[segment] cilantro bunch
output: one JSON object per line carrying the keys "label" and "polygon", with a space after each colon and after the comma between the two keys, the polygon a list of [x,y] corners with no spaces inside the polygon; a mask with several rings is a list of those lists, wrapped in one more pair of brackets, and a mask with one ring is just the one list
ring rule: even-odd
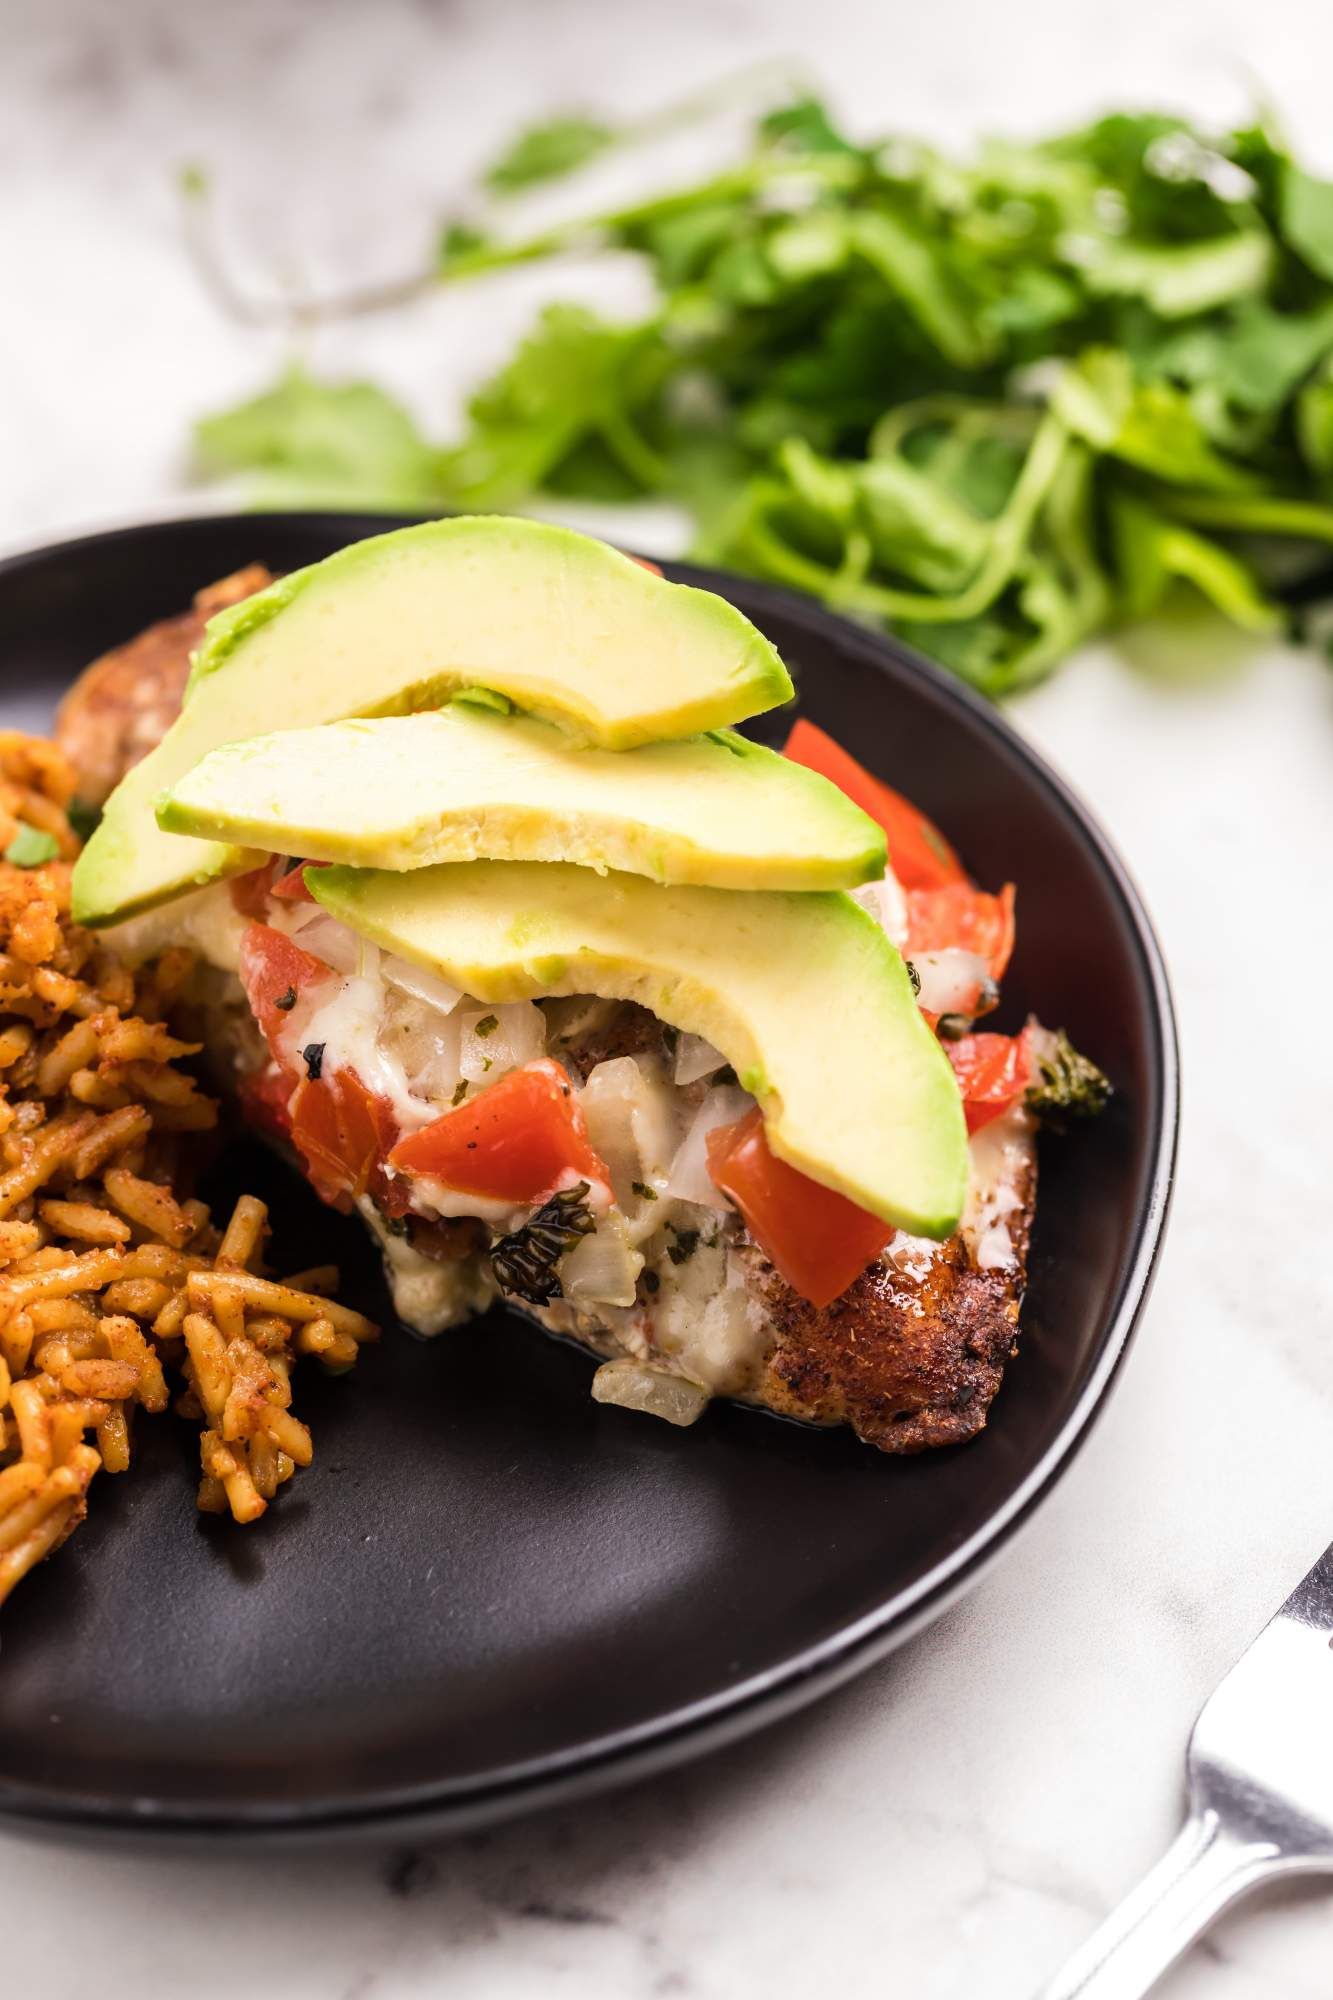
{"label": "cilantro bunch", "polygon": [[[656,308],[637,324],[612,323],[573,303],[549,306],[505,365],[473,395],[464,436],[444,449],[427,442],[402,406],[371,383],[325,385],[294,369],[265,395],[199,425],[198,447],[211,469],[267,473],[272,495],[411,508],[520,509],[541,494],[600,501],[669,496],[690,510],[697,558],[793,586],[903,635],[988,694],[1003,695],[1048,673],[1082,638],[1117,621],[1148,615],[1183,584],[1256,633],[1279,628],[1292,578],[1317,574],[1333,534],[1333,186],[1306,173],[1264,125],[1209,139],[1179,117],[1123,113],[1042,143],[987,142],[963,162],[905,138],[858,145],[838,130],[822,103],[803,97],[763,116],[740,163],[699,183],[517,241],[455,220],[443,230],[436,279],[453,282],[595,246],[644,257],[656,281]],[[571,118],[526,131],[488,175],[497,196],[565,174],[629,138],[598,121]]]}

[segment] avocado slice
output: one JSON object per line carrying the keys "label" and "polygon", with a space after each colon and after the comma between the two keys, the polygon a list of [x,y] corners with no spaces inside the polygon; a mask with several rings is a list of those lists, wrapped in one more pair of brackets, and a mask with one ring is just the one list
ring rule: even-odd
{"label": "avocado slice", "polygon": [[266,728],[300,727],[365,714],[397,714],[434,706],[463,687],[477,685],[564,726],[577,738],[615,749],[737,722],[790,698],[791,682],[774,649],[738,610],[711,593],[667,582],[603,543],[552,525],[496,517],[458,517],[358,542],[229,609],[211,621],[195,660],[181,715],[160,745],[121,782],[76,867],[72,894],[75,921],[94,926],[114,922],[254,861],[236,847],[166,836],[154,823],[154,800],[211,750]]}
{"label": "avocado slice", "polygon": [[660,886],[632,874],[597,875],[567,864],[476,861],[402,873],[335,868],[307,870],[307,886],[325,908],[365,937],[435,972],[488,1003],[580,993],[637,1001],[677,1028],[703,1036],[724,1054],[762,1105],[768,1141],[782,1159],[896,1227],[940,1239],[954,1230],[962,1211],[968,1172],[967,1138],[959,1093],[948,1059],[923,1019],[903,961],[871,917],[841,892],[784,893]]}
{"label": "avocado slice", "polygon": [[883,831],[830,782],[729,730],[619,752],[575,745],[550,723],[454,702],[440,711],[408,717],[351,720],[246,740],[214,750],[158,804],[157,821],[165,830],[320,860],[396,870],[481,858],[570,862],[643,874],[659,882],[753,889],[813,890],[854,885],[883,876],[886,856]]}

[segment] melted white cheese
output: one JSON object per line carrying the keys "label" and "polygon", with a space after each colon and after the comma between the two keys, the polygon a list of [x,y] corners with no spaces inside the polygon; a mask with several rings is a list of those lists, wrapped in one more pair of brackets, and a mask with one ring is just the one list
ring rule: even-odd
{"label": "melted white cheese", "polygon": [[[611,1165],[620,1207],[602,1186],[592,1190],[594,1204],[625,1237],[626,1256],[644,1253],[659,1287],[647,1304],[632,1304],[619,1283],[616,1302],[570,1298],[533,1313],[554,1330],[570,1332],[607,1352],[665,1359],[673,1370],[715,1394],[738,1393],[753,1376],[771,1337],[766,1314],[745,1285],[743,1265],[718,1228],[728,1207],[707,1176],[703,1142],[709,1128],[745,1114],[754,1100],[733,1087],[715,1088],[695,1107],[651,1059],[625,1057],[600,1065],[592,1074],[585,1104],[594,1140]],[[284,1051],[295,1061],[310,1042],[323,1043],[325,1068],[349,1067],[389,1103],[403,1133],[419,1130],[448,1108],[459,1078],[490,1057],[498,1073],[541,1052],[545,1021],[531,1002],[494,1010],[375,951],[309,904],[274,905],[271,919],[343,975],[300,1000],[283,1032]],[[972,1261],[982,1270],[1012,1270],[1018,1259],[1008,1221],[1022,1205],[1021,1187],[1033,1160],[1034,1124],[1018,1106],[971,1138],[969,1189],[960,1230]],[[357,1205],[381,1248],[396,1310],[413,1331],[432,1336],[486,1309],[498,1295],[487,1257],[444,1262],[424,1256],[364,1198]],[[171,944],[186,944],[211,966],[235,975],[246,924],[223,881],[115,928],[107,937],[130,962],[141,962]],[[478,1217],[497,1235],[523,1226],[531,1210],[458,1192],[424,1177],[412,1186],[418,1210],[439,1217]],[[899,945],[905,940],[907,905],[895,877],[854,892]],[[955,987],[977,964],[964,953],[943,953],[925,969],[939,984],[922,1003],[946,1012]],[[885,1260],[911,1277],[923,1277],[940,1246],[899,1231],[885,1250]],[[686,1068],[695,1082],[711,1069],[713,1053],[691,1043]],[[698,1228],[697,1247],[679,1264],[667,1255]],[[587,1238],[576,1257],[599,1268],[604,1259]],[[501,1026],[478,1038],[475,1028],[492,1012]],[[633,1193],[635,1180],[653,1194]]]}
{"label": "melted white cheese", "polygon": [[131,965],[138,965],[174,946],[186,946],[212,967],[234,974],[238,971],[240,943],[250,920],[236,910],[227,880],[213,884],[105,930],[102,934],[110,948]]}
{"label": "melted white cheese", "polygon": [[434,1260],[415,1249],[406,1238],[387,1229],[383,1217],[367,1197],[356,1204],[365,1222],[381,1248],[386,1276],[397,1314],[414,1333],[431,1338],[485,1310],[495,1301],[497,1291],[487,1259],[471,1257],[454,1261]]}
{"label": "melted white cheese", "polygon": [[1034,1118],[1020,1104],[973,1135],[969,1143],[970,1166],[969,1189],[960,1229],[974,1264],[981,1270],[1009,1270],[1019,1261],[1007,1220],[1023,1206],[1022,1185],[1032,1165],[1035,1143]]}

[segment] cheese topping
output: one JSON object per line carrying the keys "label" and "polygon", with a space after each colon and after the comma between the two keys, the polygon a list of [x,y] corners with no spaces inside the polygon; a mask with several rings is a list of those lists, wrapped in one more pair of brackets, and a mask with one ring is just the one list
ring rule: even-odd
{"label": "cheese topping", "polygon": [[[711,1082],[724,1058],[694,1037],[682,1039],[671,1062],[644,1051],[599,1062],[576,1089],[595,1151],[608,1163],[612,1186],[592,1191],[599,1226],[560,1259],[561,1297],[534,1311],[546,1326],[573,1335],[610,1357],[653,1363],[710,1395],[743,1393],[766,1353],[771,1329],[735,1249],[735,1212],[710,1179],[706,1150],[707,1133],[744,1116],[756,1100],[731,1082]],[[315,906],[299,902],[273,903],[269,920],[331,967],[334,977],[302,994],[283,1030],[283,1052],[295,1062],[310,1043],[322,1044],[325,1072],[348,1067],[388,1103],[403,1134],[419,1130],[461,1099],[547,1052],[548,1022],[542,1007],[530,1000],[493,1007],[370,946]],[[413,1331],[431,1337],[487,1308],[499,1295],[487,1255],[444,1261],[429,1257],[364,1197],[357,1205],[380,1245],[396,1311]],[[1018,1264],[1009,1220],[1020,1207],[1034,1152],[1034,1120],[1020,1105],[970,1140],[970,1183],[960,1234],[977,1269],[1005,1272]],[[117,948],[145,958],[171,940],[187,943],[214,967],[234,974],[247,919],[236,911],[228,884],[220,883],[118,928]],[[428,1218],[476,1217],[497,1237],[522,1227],[532,1212],[413,1177],[413,1211]],[[979,961],[964,952],[945,952],[925,963],[921,1004],[943,1012],[976,980]],[[934,1241],[897,1232],[883,1256],[907,1277],[922,1280],[940,1249]],[[905,902],[895,879],[856,892],[891,933],[904,928]],[[644,1272],[652,1279],[646,1298],[639,1295]]]}

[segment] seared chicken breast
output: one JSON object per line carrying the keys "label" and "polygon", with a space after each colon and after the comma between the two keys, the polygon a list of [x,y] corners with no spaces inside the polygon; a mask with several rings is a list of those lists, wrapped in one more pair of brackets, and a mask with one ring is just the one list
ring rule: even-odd
{"label": "seared chicken breast", "polygon": [[[943,1244],[900,1234],[832,1305],[815,1308],[786,1282],[726,1204],[705,1208],[685,1194],[663,1196],[631,1173],[620,1191],[629,1262],[624,1303],[580,1302],[577,1285],[546,1299],[510,1284],[507,1301],[551,1331],[574,1338],[604,1361],[595,1394],[687,1422],[713,1394],[738,1398],[814,1424],[848,1424],[866,1443],[899,1454],[964,1441],[981,1429],[1015,1347],[1036,1189],[1035,1119],[1020,1099],[972,1139],[971,1195],[959,1230]],[[269,573],[256,564],[198,593],[192,609],[96,660],[64,698],[57,739],[79,774],[81,796],[97,803],[159,739],[178,711],[192,653],[210,614],[266,585]],[[674,1031],[641,1008],[617,1001],[533,1003],[523,1031],[540,1054],[554,1056],[594,1101],[625,1084],[642,1093],[670,1144],[683,1144],[713,1093],[735,1091],[735,1079],[717,1067],[693,1076],[680,1064]],[[398,1311],[418,1331],[436,1333],[499,1297],[505,1265],[489,1230],[471,1215],[393,1215],[368,1185],[355,1202],[381,1244]],[[253,1109],[261,1099],[268,1052],[250,1020],[236,970],[238,914],[232,884],[223,882],[139,924],[169,923],[203,955],[193,1003],[210,1010],[234,1090]],[[419,1033],[411,993],[395,992],[390,1012],[404,1047]]]}

